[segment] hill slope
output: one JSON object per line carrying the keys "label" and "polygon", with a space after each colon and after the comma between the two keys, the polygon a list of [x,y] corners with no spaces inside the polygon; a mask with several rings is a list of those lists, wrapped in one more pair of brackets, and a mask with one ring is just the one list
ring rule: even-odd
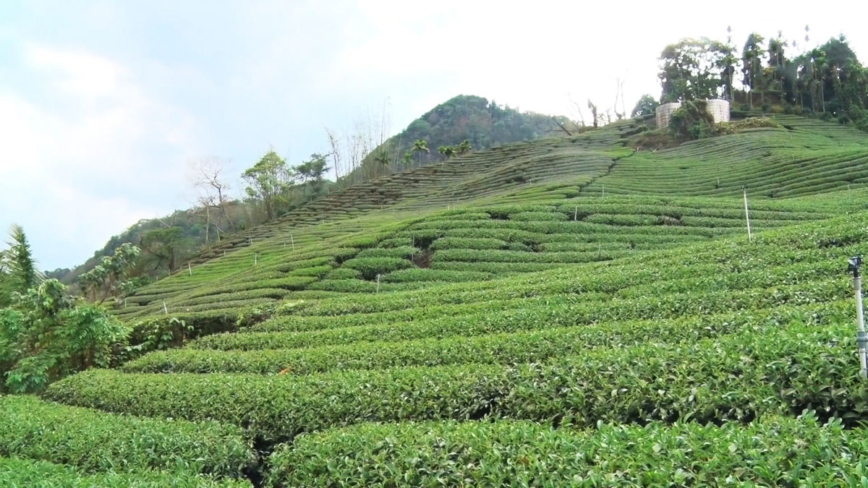
{"label": "hill slope", "polygon": [[[63,405],[39,404],[59,416],[82,406],[131,437],[138,431],[123,423],[142,418],[141,432],[172,433],[175,443],[163,446],[158,459],[197,459],[186,475],[215,475],[226,481],[247,476],[255,483],[282,486],[342,485],[498,485],[519,479],[534,484],[683,482],[705,484],[729,477],[733,483],[845,483],[867,455],[858,423],[868,419],[868,389],[857,373],[851,282],[844,270],[847,258],[868,246],[865,138],[839,126],[783,117],[784,130],[758,129],[650,153],[633,153],[624,143],[637,127],[630,121],[573,137],[510,145],[410,171],[335,193],[201,257],[195,266],[142,289],[116,312],[134,327],[143,349],[181,347],[147,353],[116,369],[94,370],[52,384],[45,397]],[[78,466],[70,445],[90,434],[71,428],[46,441],[71,456],[53,461]],[[745,234],[742,187],[749,193],[752,239]],[[0,456],[41,459],[33,449],[0,450]],[[46,428],[36,415],[19,437]],[[21,425],[20,418],[3,412],[0,424]],[[195,427],[202,424],[200,452],[194,453]],[[155,469],[167,469],[168,461],[151,461]]]}

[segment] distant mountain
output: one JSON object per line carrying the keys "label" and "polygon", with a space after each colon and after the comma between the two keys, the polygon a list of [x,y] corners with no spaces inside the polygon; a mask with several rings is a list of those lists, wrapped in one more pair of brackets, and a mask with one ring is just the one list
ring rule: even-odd
{"label": "distant mountain", "polygon": [[[439,105],[412,122],[400,133],[390,138],[365,158],[361,168],[357,168],[347,180],[356,182],[386,173],[441,161],[446,158],[437,151],[440,146],[455,146],[466,140],[474,150],[483,149],[508,143],[533,140],[552,134],[563,133],[559,123],[572,131],[578,129],[566,117],[519,111],[506,105],[500,105],[483,97],[470,95],[459,95]],[[415,151],[409,159],[405,158],[408,151],[412,151],[416,140],[427,141],[428,152]]]}

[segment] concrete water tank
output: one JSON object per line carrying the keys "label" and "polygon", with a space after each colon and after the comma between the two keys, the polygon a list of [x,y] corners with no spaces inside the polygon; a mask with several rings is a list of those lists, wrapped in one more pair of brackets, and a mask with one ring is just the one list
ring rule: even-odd
{"label": "concrete water tank", "polygon": [[658,128],[663,128],[668,127],[670,117],[672,113],[682,106],[680,102],[674,102],[659,105],[656,109],[656,120]]}
{"label": "concrete water tank", "polygon": [[[730,122],[730,106],[729,101],[717,99],[705,100],[707,112],[712,116],[715,123],[726,122]],[[680,102],[660,104],[656,110],[656,120],[658,129],[668,127],[669,121],[672,113],[682,106]]]}
{"label": "concrete water tank", "polygon": [[707,110],[712,116],[715,123],[726,122],[730,122],[730,106],[729,101],[717,99],[707,100],[706,105]]}

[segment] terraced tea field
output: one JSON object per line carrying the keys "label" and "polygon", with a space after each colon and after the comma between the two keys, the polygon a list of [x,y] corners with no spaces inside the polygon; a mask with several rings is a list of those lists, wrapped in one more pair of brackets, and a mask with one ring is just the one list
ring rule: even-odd
{"label": "terraced tea field", "polygon": [[[624,144],[636,127],[631,121],[574,137],[507,146],[351,188],[208,253],[190,267],[140,290],[115,311],[134,329],[139,348],[116,368],[86,371],[53,384],[42,398],[0,397],[0,482],[15,486],[41,478],[79,486],[163,486],[169,478],[178,486],[492,486],[727,485],[858,486],[868,474],[864,422],[868,420],[868,384],[859,376],[851,282],[845,260],[868,249],[867,137],[836,125],[782,116],[783,129],[759,129],[655,152],[632,153]],[[752,240],[746,234],[742,187],[749,193]]]}

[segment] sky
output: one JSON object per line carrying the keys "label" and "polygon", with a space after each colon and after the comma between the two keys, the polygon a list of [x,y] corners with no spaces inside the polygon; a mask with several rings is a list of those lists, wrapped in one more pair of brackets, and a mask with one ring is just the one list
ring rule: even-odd
{"label": "sky", "polygon": [[240,173],[273,147],[294,165],[315,152],[326,152],[325,127],[346,131],[360,116],[387,107],[392,135],[428,110],[458,94],[477,95],[524,110],[576,117],[571,100],[611,108],[621,79],[627,111],[644,92],[659,96],[657,57],[664,46],[689,36],[725,40],[728,25],[738,46],[751,31],[798,40],[804,47],[804,25],[811,25],[811,46],[844,32],[862,61],[868,60],[868,6],[862,1],[839,1],[817,16],[817,2],[597,2],[567,1],[501,2],[441,0],[437,2],[324,0],[91,1],[3,0],[0,4],[0,230],[16,223],[24,227],[43,270],[79,265],[114,236],[141,219],[165,215],[195,203],[195,192],[188,176],[190,163],[212,156],[228,160],[235,191],[241,191]]}

